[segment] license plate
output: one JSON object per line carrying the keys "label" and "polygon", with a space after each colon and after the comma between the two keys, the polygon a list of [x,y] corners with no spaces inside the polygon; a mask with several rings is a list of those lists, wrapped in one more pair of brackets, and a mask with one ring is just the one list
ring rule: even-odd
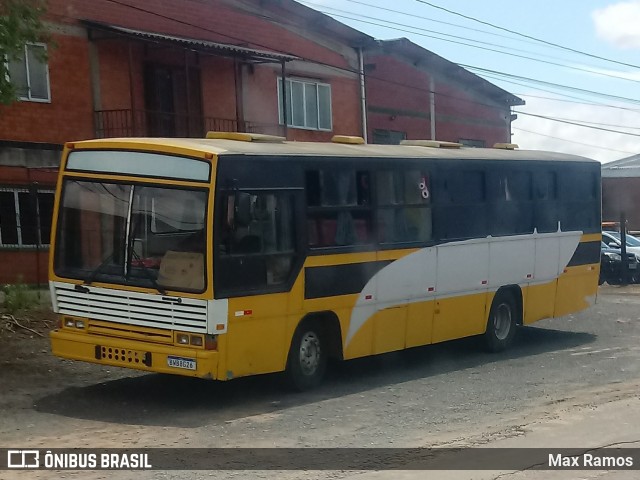
{"label": "license plate", "polygon": [[186,358],[182,357],[168,356],[167,359],[167,366],[172,367],[185,369],[192,370],[196,370],[196,360],[194,359]]}
{"label": "license plate", "polygon": [[629,269],[637,269],[638,264],[634,263],[632,264],[630,264],[628,265]]}

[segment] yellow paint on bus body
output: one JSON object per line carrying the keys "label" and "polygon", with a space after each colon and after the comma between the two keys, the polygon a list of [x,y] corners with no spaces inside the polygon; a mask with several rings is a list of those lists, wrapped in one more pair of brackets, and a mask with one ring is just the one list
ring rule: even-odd
{"label": "yellow paint on bus body", "polygon": [[407,348],[425,345],[432,343],[433,333],[433,323],[435,304],[434,300],[410,303],[407,308],[407,318],[406,339],[405,343]]}
{"label": "yellow paint on bus body", "polygon": [[[163,345],[141,340],[145,335],[132,333],[130,338],[106,337],[102,331],[100,336],[82,331],[57,330],[51,336],[53,354],[61,357],[149,371],[215,378],[221,380],[250,375],[282,371],[285,367],[291,339],[300,320],[309,313],[326,311],[335,313],[339,320],[343,344],[348,330],[351,313],[357,299],[355,295],[303,300],[303,283],[301,274],[290,293],[284,293],[235,298],[229,300],[228,325],[227,333],[218,336],[218,351],[184,348],[169,344]],[[380,310],[365,322],[344,350],[343,358],[350,359],[460,338],[484,333],[488,314],[495,291],[471,294],[410,303]],[[530,324],[543,318],[556,317],[579,311],[589,306],[589,297],[597,294],[597,265],[583,265],[570,268],[556,280],[541,285],[523,286],[524,324]],[[151,353],[153,360],[151,367],[107,358],[95,359],[95,345],[111,348]],[[167,367],[167,359],[169,355],[197,358],[197,370],[192,371]],[[95,325],[103,326],[109,322],[95,322]]]}
{"label": "yellow paint on bus body", "polygon": [[[91,335],[80,331],[76,332],[66,329],[61,329],[51,332],[50,336],[53,355],[64,358],[78,360],[105,365],[131,368],[150,372],[167,373],[206,378],[216,378],[217,366],[219,352],[200,349],[157,344],[148,341],[132,340],[120,338]],[[197,367],[195,370],[179,369],[169,367],[167,357],[174,356],[195,359]],[[151,353],[152,362],[149,367],[142,362],[145,353]],[[100,359],[96,359],[96,345],[107,351]]]}
{"label": "yellow paint on bus body", "polygon": [[596,297],[598,288],[597,279],[599,272],[597,266],[593,265],[579,265],[581,266],[570,267],[562,274],[558,280],[554,317],[559,317],[588,308],[592,304]]}
{"label": "yellow paint on bus body", "polygon": [[[304,268],[367,262],[398,260],[418,249],[406,249],[344,254],[309,256],[290,292],[231,298],[228,302],[227,333],[217,335],[217,351],[177,346],[164,340],[155,342],[146,340],[151,332],[143,327],[124,325],[123,332],[105,333],[105,322],[88,322],[96,328],[85,330],[60,329],[51,333],[52,350],[56,356],[107,365],[128,367],[146,371],[215,378],[221,380],[248,375],[280,371],[285,368],[287,356],[296,327],[305,316],[319,312],[330,312],[338,318],[345,360],[480,334],[485,331],[488,313],[496,291],[488,290],[445,298],[436,297],[426,300],[408,299],[375,312],[355,334],[349,343],[345,344],[352,312],[359,294],[304,299]],[[579,311],[589,306],[590,299],[596,295],[599,264],[570,267],[558,278],[541,285],[522,284],[524,323],[529,324],[543,318],[556,317]],[[136,149],[203,158],[211,162],[211,178],[209,183],[148,179],[151,183],[206,187],[211,188],[207,216],[208,225],[213,225],[213,192],[217,158],[215,154],[185,147],[185,142],[167,140],[131,139],[121,141],[92,141],[74,145],[74,149]],[[210,264],[207,269],[207,289],[202,293],[167,292],[171,295],[212,300],[214,290],[212,269]],[[169,355],[196,359],[196,370],[176,369],[167,365]],[[69,176],[140,182],[146,179],[117,175],[64,172]],[[157,294],[151,289],[96,283],[98,287]],[[96,346],[123,352],[117,357],[96,359]],[[151,353],[151,366],[129,361],[129,354]],[[54,259],[52,254],[49,268],[50,280],[78,284],[83,282],[58,277],[53,270]],[[601,239],[600,233],[582,235],[581,242],[595,242]],[[207,251],[213,251],[213,228],[207,232]],[[58,211],[57,205],[53,216],[52,237],[55,236]],[[67,148],[63,157],[62,172],[66,163]],[[56,191],[59,198],[61,184],[60,180]]]}
{"label": "yellow paint on bus body", "polygon": [[526,286],[527,298],[523,303],[525,307],[524,310],[523,323],[526,325],[545,318],[550,318],[554,316],[556,295],[557,279],[545,284]]}
{"label": "yellow paint on bus body", "polygon": [[436,300],[434,315],[432,342],[435,343],[484,333],[487,319],[485,311],[487,302],[487,296],[486,292],[471,294],[448,298],[441,298]]}

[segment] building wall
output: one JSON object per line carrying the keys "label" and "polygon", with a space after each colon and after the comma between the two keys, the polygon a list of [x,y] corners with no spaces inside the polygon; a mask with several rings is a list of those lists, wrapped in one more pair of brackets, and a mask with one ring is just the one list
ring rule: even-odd
{"label": "building wall", "polygon": [[6,140],[30,142],[45,142],[62,144],[66,141],[93,138],[93,114],[88,57],[88,44],[86,39],[79,36],[54,34],[53,36],[56,46],[48,49],[49,55],[48,61],[51,96],[51,103],[20,101],[7,106],[0,105],[0,140]]}
{"label": "building wall", "polygon": [[[51,160],[49,147],[38,150],[38,142],[61,145],[65,142],[93,138],[97,127],[104,128],[104,121],[98,122],[93,110],[123,110],[119,130],[110,130],[115,135],[142,135],[144,130],[133,131],[126,110],[145,108],[144,74],[146,64],[184,66],[185,58],[200,74],[202,113],[205,117],[236,119],[238,104],[245,106],[244,120],[278,127],[277,81],[280,65],[243,66],[242,102],[236,98],[236,76],[234,60],[162,45],[121,37],[116,39],[90,38],[80,18],[154,32],[239,45],[296,55],[319,63],[295,66],[291,73],[325,81],[332,86],[334,127],[332,133],[289,128],[289,138],[297,140],[329,140],[334,133],[357,135],[361,133],[360,107],[357,75],[343,73],[320,65],[324,63],[348,69],[357,68],[357,56],[354,50],[334,35],[317,33],[313,18],[295,15],[286,7],[290,2],[264,4],[259,0],[230,1],[224,0],[193,1],[189,0],[128,0],[129,7],[105,0],[48,0],[47,22],[51,29],[55,47],[50,48],[48,61],[51,102],[17,102],[9,106],[0,106],[0,143],[24,142],[25,146],[3,153],[0,159],[0,185],[14,187],[30,183],[23,177],[27,171],[36,176],[36,170],[23,168],[43,165]],[[0,249],[0,262],[13,268],[1,269],[0,282],[17,281],[19,274],[28,284],[46,280],[46,253],[24,247]],[[55,173],[40,179],[41,185],[54,188]],[[139,126],[147,121],[142,111],[137,118]]]}
{"label": "building wall", "polygon": [[357,58],[355,52],[338,39],[332,39],[330,35],[321,36],[314,33],[314,19],[297,18],[277,2],[264,2],[260,0],[231,1],[223,0],[192,1],[188,0],[127,0],[126,5],[104,0],[48,0],[48,10],[52,19],[58,23],[76,24],[78,18],[87,19],[136,29],[234,44],[242,44],[266,50],[285,52],[322,62],[342,66],[356,66]]}
{"label": "building wall", "polygon": [[200,60],[200,69],[201,75],[203,115],[206,116],[227,119],[236,119],[236,81],[235,62],[231,59],[213,56],[202,56]]}
{"label": "building wall", "polygon": [[26,186],[34,184],[48,188],[55,188],[58,171],[54,168],[30,168],[0,165],[0,185],[5,186],[11,185],[20,186]]}
{"label": "building wall", "polygon": [[455,141],[462,139],[469,139],[484,140],[487,147],[491,147],[497,142],[510,142],[510,112],[508,108],[499,107],[487,97],[476,94],[467,87],[453,79],[448,80],[440,75],[436,79],[435,85],[436,123],[436,136],[438,140]]}
{"label": "building wall", "polygon": [[[145,106],[145,67],[150,64],[184,67],[185,61],[199,73],[202,116],[235,120],[241,105],[243,120],[275,129],[264,133],[279,133],[277,83],[281,72],[279,64],[245,65],[237,70],[233,59],[191,51],[132,38],[89,38],[81,18],[135,29],[246,46],[299,56],[310,61],[296,61],[286,64],[287,75],[331,84],[332,97],[332,131],[288,128],[288,139],[303,141],[328,141],[335,134],[362,135],[362,117],[357,53],[348,43],[329,31],[318,33],[317,17],[301,9],[290,9],[290,1],[232,0],[127,0],[127,5],[105,0],[48,0],[48,19],[56,47],[49,50],[51,103],[21,102],[0,109],[0,141],[41,142],[56,144],[94,137],[98,124],[93,110],[142,110]],[[457,141],[461,138],[483,140],[489,146],[498,141],[509,141],[508,109],[498,110],[481,106],[477,102],[488,102],[439,72],[430,72],[396,56],[375,55],[367,57],[366,64],[376,64],[367,81],[369,136],[377,129],[405,132],[408,138],[429,138],[431,129],[429,85],[432,75],[436,86],[436,137],[441,140]],[[15,255],[12,265],[22,265],[27,282],[39,267],[32,252],[3,251],[2,255]],[[18,184],[23,173],[15,167],[0,169],[0,184]],[[143,135],[145,130],[127,130],[127,119],[116,135]],[[141,111],[138,124],[143,125],[146,117]],[[41,180],[53,186],[53,177]]]}
{"label": "building wall", "polygon": [[[98,110],[106,110],[127,109],[131,108],[130,77],[129,73],[128,46],[126,42],[118,40],[103,40],[95,42],[97,55],[97,75],[99,79],[99,84],[98,88],[99,94]],[[133,45],[132,54],[134,70],[134,78],[139,80],[135,84],[135,94],[138,98],[141,93],[140,79],[141,71],[138,66],[142,57],[142,49],[140,45]]]}
{"label": "building wall", "polygon": [[[336,134],[362,136],[362,122],[359,103],[359,81],[357,75],[341,75],[327,76],[327,72],[322,69],[306,69],[297,63],[286,67],[287,77],[321,82],[330,84],[332,101],[332,131],[311,130],[289,127],[287,135],[289,140],[302,141],[330,141],[331,137]],[[250,69],[245,68],[243,72],[243,100],[245,120],[264,125],[275,126],[278,121],[278,115],[279,109],[277,93],[277,83],[281,75],[281,68],[273,66],[265,67]],[[280,133],[276,131],[267,133]]]}
{"label": "building wall", "polygon": [[498,107],[493,101],[476,93],[457,79],[448,76],[445,72],[435,71],[427,72],[429,67],[419,66],[399,55],[372,52],[366,55],[367,87],[368,132],[371,140],[376,129],[404,132],[408,139],[431,139],[430,89],[433,84],[435,108],[435,139],[444,141],[481,140],[488,148],[496,142],[510,142],[510,110],[505,107]]}
{"label": "building wall", "polygon": [[[237,1],[211,0],[205,2],[158,0],[151,5],[144,0],[130,0],[127,6],[104,0],[49,0],[50,19],[63,30],[83,29],[77,19],[85,19],[148,31],[247,46],[258,49],[295,55],[317,62],[289,70],[292,64],[287,65],[289,73],[320,79],[332,85],[335,132],[361,135],[361,121],[357,74],[347,73],[321,66],[324,62],[349,70],[357,69],[357,55],[354,49],[331,34],[318,34],[311,24],[312,19],[296,16],[284,7],[290,2],[264,4],[258,0]],[[92,115],[92,105],[97,110],[143,110],[145,105],[144,70],[145,64],[184,66],[185,58],[184,50],[128,38],[104,39],[98,35],[90,42],[85,38],[84,54],[77,58],[88,81],[90,72],[96,80],[94,85],[85,83],[83,100],[88,112],[84,115]],[[232,59],[202,53],[196,54],[189,52],[187,61],[200,72],[202,116],[223,119],[238,118],[238,105],[245,105],[239,119],[277,129],[278,109],[276,79],[280,68],[279,64],[243,66],[242,102],[237,102],[235,65]],[[290,139],[325,140],[332,136],[325,132],[290,129]],[[87,130],[94,120],[85,118],[83,122],[85,130],[82,134],[65,133],[57,136],[59,142],[93,136],[93,130]],[[110,116],[113,125],[125,122],[124,117]],[[139,112],[136,123],[143,124],[146,118]],[[144,134],[146,130],[142,129],[134,134]],[[121,135],[117,129],[110,132]]]}
{"label": "building wall", "polygon": [[6,284],[23,283],[29,285],[35,286],[39,285],[43,288],[47,286],[48,278],[48,267],[49,249],[46,247],[39,250],[33,249],[13,250],[0,249],[0,263],[9,267],[0,269],[0,284]]}
{"label": "building wall", "polygon": [[406,139],[421,139],[430,138],[429,76],[402,59],[387,55],[366,55],[367,69],[366,94],[367,100],[369,140],[373,142],[373,131],[377,129],[401,132],[406,133]]}
{"label": "building wall", "polygon": [[626,215],[628,227],[629,231],[640,231],[640,210],[637,205],[640,205],[640,178],[602,178],[602,220],[619,222],[622,212]]}

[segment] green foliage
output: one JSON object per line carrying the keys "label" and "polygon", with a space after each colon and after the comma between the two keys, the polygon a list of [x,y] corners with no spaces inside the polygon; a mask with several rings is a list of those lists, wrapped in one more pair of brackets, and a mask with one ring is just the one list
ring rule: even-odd
{"label": "green foliage", "polygon": [[21,310],[27,310],[35,307],[38,303],[37,297],[33,291],[25,284],[21,282],[14,284],[9,284],[2,286],[1,290],[5,295],[4,307],[7,312],[12,315]]}
{"label": "green foliage", "polygon": [[45,0],[0,0],[0,103],[9,104],[16,100],[17,96],[15,88],[8,79],[8,65],[3,59],[18,60],[24,50],[25,43],[34,43],[38,42],[47,43],[49,39],[44,25],[42,21],[42,17],[46,9]]}

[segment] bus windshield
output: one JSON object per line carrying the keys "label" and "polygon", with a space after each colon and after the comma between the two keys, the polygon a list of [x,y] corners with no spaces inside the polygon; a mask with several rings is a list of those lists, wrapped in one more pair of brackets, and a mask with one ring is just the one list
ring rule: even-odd
{"label": "bus windshield", "polygon": [[63,185],[54,269],[58,275],[82,280],[87,284],[97,281],[155,288],[163,293],[165,288],[182,291],[203,291],[205,286],[206,224],[207,191],[203,189],[169,188],[164,186],[115,183],[85,180],[67,179]]}

